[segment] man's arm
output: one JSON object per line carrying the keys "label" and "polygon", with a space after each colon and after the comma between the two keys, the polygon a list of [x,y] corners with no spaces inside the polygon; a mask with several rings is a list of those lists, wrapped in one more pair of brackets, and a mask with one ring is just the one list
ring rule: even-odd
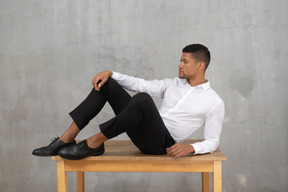
{"label": "man's arm", "polygon": [[94,77],[92,81],[92,84],[94,87],[98,92],[103,85],[108,79],[110,77],[117,81],[121,86],[131,91],[138,92],[145,92],[151,95],[151,96],[162,97],[164,96],[164,93],[169,83],[170,83],[174,80],[170,79],[160,80],[150,80],[150,81],[126,75],[111,71],[103,71],[94,76]]}
{"label": "man's arm", "polygon": [[174,80],[170,79],[158,80],[145,80],[141,78],[137,78],[132,76],[122,74],[115,72],[113,72],[113,74],[112,78],[118,82],[122,87],[131,91],[138,92],[136,93],[143,92],[148,93],[149,95],[163,98],[165,92],[170,83]]}
{"label": "man's arm", "polygon": [[214,109],[209,112],[206,117],[204,131],[204,136],[205,140],[204,141],[195,143],[190,145],[188,144],[183,144],[177,143],[172,146],[169,148],[167,148],[167,155],[177,158],[178,157],[185,156],[191,154],[197,154],[212,153],[218,148],[220,139],[220,135],[221,133],[225,110],[224,109],[224,102],[221,100],[214,108]]}
{"label": "man's arm", "polygon": [[192,144],[195,150],[195,154],[213,153],[218,147],[219,145],[220,139],[220,135],[222,130],[222,126],[225,113],[224,104],[225,103],[221,100],[206,116],[205,124],[204,129],[204,141]]}

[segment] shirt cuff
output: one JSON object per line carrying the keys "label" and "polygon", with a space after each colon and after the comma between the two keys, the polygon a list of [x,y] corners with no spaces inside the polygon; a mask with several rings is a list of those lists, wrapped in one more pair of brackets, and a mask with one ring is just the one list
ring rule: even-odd
{"label": "shirt cuff", "polygon": [[191,144],[194,149],[194,153],[193,154],[195,155],[200,153],[198,152],[202,149],[200,149],[201,147],[196,143],[192,144]]}
{"label": "shirt cuff", "polygon": [[112,71],[113,74],[112,74],[111,78],[116,79],[118,79],[120,75],[118,72],[116,72]]}

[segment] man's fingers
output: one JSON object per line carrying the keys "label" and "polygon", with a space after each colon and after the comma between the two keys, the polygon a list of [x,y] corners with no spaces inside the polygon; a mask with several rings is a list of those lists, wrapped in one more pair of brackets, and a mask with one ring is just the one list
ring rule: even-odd
{"label": "man's fingers", "polygon": [[171,146],[172,147],[167,148],[167,154],[170,155],[174,152],[177,146],[177,143]]}
{"label": "man's fingers", "polygon": [[109,78],[104,78],[100,79],[100,82],[98,84],[98,90],[99,88],[98,92],[99,91],[101,87],[105,84],[108,79]]}
{"label": "man's fingers", "polygon": [[97,89],[97,83],[99,80],[99,76],[97,75],[95,75],[92,81],[92,86],[96,88],[94,89]]}
{"label": "man's fingers", "polygon": [[173,152],[172,152],[170,156],[176,158],[176,157],[180,157],[181,156],[181,152],[177,151]]}
{"label": "man's fingers", "polygon": [[93,85],[95,89],[95,90],[99,91],[101,86],[102,86],[103,83],[104,85],[102,78],[104,77],[95,76],[92,85],[93,83]]}
{"label": "man's fingers", "polygon": [[168,148],[167,149],[167,155],[168,155],[172,157],[180,156],[178,155],[181,153],[181,149],[178,148],[177,145],[173,145],[172,147]]}
{"label": "man's fingers", "polygon": [[179,153],[175,156],[173,157],[176,158],[183,156],[183,153],[181,152]]}
{"label": "man's fingers", "polygon": [[181,152],[181,149],[176,149],[173,153],[173,157],[177,157]]}

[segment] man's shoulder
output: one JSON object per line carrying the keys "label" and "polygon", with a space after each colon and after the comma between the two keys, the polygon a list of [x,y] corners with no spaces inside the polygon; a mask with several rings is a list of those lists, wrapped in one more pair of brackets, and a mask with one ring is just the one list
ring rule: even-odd
{"label": "man's shoulder", "polygon": [[209,91],[207,92],[211,101],[213,101],[215,103],[223,102],[224,103],[223,99],[222,99],[218,93],[211,87],[207,90]]}
{"label": "man's shoulder", "polygon": [[188,82],[184,79],[180,79],[179,77],[175,77],[173,78],[167,78],[163,80],[166,82],[172,84],[180,84],[182,85]]}
{"label": "man's shoulder", "polygon": [[172,78],[166,78],[162,80],[164,81],[166,86],[173,85],[183,84],[183,82],[180,78],[176,77]]}

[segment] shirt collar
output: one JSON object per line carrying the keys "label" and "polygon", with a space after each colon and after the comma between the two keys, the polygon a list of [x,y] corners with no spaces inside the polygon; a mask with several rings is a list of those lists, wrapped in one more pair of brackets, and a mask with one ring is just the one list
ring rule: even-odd
{"label": "shirt collar", "polygon": [[[209,80],[205,80],[205,83],[195,86],[195,88],[201,88],[206,91],[207,90],[210,88],[210,84]],[[184,84],[185,84],[189,85],[187,81],[188,80],[182,79],[181,79],[183,83]]]}
{"label": "shirt collar", "polygon": [[205,80],[206,82],[195,87],[202,87],[205,91],[209,89],[210,87],[210,82],[207,80]]}

